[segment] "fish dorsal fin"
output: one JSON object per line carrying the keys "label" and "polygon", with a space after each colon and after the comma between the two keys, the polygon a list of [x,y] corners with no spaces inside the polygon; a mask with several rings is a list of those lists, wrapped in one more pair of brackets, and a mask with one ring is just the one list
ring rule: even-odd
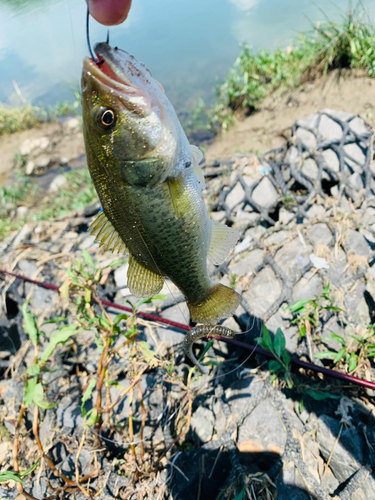
{"label": "fish dorsal fin", "polygon": [[214,221],[211,221],[212,226],[211,235],[211,242],[208,254],[208,258],[216,265],[219,265],[224,262],[227,257],[232,249],[233,249],[239,238],[239,232],[232,228]]}
{"label": "fish dorsal fin", "polygon": [[148,269],[144,266],[136,261],[132,255],[129,256],[129,266],[127,274],[129,291],[134,295],[138,297],[149,298],[160,292],[164,284],[164,277]]}
{"label": "fish dorsal fin", "polygon": [[194,167],[197,177],[202,189],[205,189],[206,186],[205,181],[204,175],[199,164],[203,158],[203,154],[199,149],[198,147],[194,145],[190,145],[191,150],[192,154]]}
{"label": "fish dorsal fin", "polygon": [[100,212],[97,216],[93,222],[90,227],[90,233],[96,236],[95,242],[100,242],[100,246],[106,245],[106,250],[111,249],[113,252],[117,250],[119,254],[121,250],[125,255],[128,251],[125,244],[118,233],[113,226],[104,213],[105,212]]}

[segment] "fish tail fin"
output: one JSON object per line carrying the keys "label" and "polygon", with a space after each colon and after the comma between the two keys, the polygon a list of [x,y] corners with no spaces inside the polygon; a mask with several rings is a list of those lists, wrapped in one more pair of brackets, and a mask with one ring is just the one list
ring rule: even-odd
{"label": "fish tail fin", "polygon": [[227,318],[233,315],[241,301],[241,296],[232,289],[221,284],[214,283],[210,289],[205,299],[198,303],[192,303],[187,300],[187,304],[189,308],[192,320],[197,323],[206,323],[213,324],[222,319]]}

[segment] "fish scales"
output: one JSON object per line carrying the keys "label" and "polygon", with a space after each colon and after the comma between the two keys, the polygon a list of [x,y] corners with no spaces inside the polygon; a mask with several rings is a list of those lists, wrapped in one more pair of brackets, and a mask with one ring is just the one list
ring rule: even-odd
{"label": "fish scales", "polygon": [[238,233],[234,230],[210,220],[204,201],[202,190],[204,178],[199,166],[201,154],[197,148],[190,146],[175,113],[160,84],[153,79],[147,68],[123,51],[111,48],[108,44],[98,44],[95,49],[100,64],[86,58],[82,75],[82,92],[83,124],[88,166],[103,208],[93,225],[93,232],[101,242],[111,248],[129,252],[128,286],[134,295],[149,297],[161,290],[166,276],[179,288],[186,298],[193,322],[212,323],[233,314],[242,299],[235,291],[212,280],[208,274],[207,257],[217,264],[223,261],[238,239]]}

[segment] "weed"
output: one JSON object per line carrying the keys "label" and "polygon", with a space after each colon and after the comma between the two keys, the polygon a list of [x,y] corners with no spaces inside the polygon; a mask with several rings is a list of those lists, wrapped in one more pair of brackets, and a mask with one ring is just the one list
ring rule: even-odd
{"label": "weed", "polygon": [[[296,37],[286,49],[280,48],[273,52],[261,50],[255,54],[248,45],[244,44],[237,59],[229,72],[225,81],[216,89],[217,103],[212,109],[204,110],[200,102],[199,112],[201,116],[205,111],[209,127],[215,130],[220,126],[224,132],[235,123],[235,114],[249,114],[259,109],[264,98],[272,92],[279,88],[295,88],[308,80],[324,75],[329,71],[337,68],[364,69],[370,77],[375,77],[375,29],[368,20],[366,13],[360,1],[355,8],[343,17],[341,23],[336,23],[330,20],[323,23],[318,23],[311,31],[303,33]],[[200,117],[201,122],[205,121]]]}
{"label": "weed", "polygon": [[[331,333],[331,337],[342,345],[338,352],[330,350],[317,353],[315,357],[319,359],[331,359],[334,365],[340,365],[343,371],[349,373],[353,373],[358,370],[363,371],[367,368],[369,358],[375,357],[375,325],[369,325],[362,337],[353,335],[351,336],[358,344],[357,348],[349,344],[345,338],[339,335]],[[324,338],[321,340],[331,340],[328,338]]]}
{"label": "weed", "polygon": [[0,103],[0,136],[17,132],[35,127],[43,123],[54,121],[56,120],[58,116],[65,115],[71,113],[77,113],[80,105],[80,98],[79,93],[75,92],[75,100],[72,105],[68,102],[59,103],[54,106],[34,106],[29,104],[19,107],[11,107]]}
{"label": "weed", "polygon": [[262,336],[258,340],[261,347],[268,350],[273,353],[276,359],[269,361],[269,371],[273,374],[272,381],[276,379],[280,374],[284,377],[289,389],[293,387],[293,382],[290,370],[290,357],[288,352],[286,349],[286,344],[285,337],[281,329],[279,327],[273,340],[266,326],[263,324]]}
{"label": "weed", "polygon": [[[160,467],[159,461],[168,450],[151,451],[146,448],[144,436],[147,414],[141,387],[139,383],[145,372],[159,368],[165,373],[164,382],[181,386],[184,395],[174,416],[177,431],[173,441],[178,446],[190,428],[194,391],[190,386],[200,376],[195,367],[189,368],[186,378],[177,375],[174,365],[174,358],[163,359],[144,341],[138,339],[139,325],[146,323],[135,315],[138,308],[155,300],[164,300],[164,295],[129,303],[133,312],[114,315],[107,314],[98,296],[98,287],[103,273],[124,263],[122,259],[99,268],[86,249],[82,253],[83,260],[74,260],[67,272],[69,276],[60,288],[62,305],[67,317],[56,317],[40,324],[26,302],[22,305],[23,324],[33,350],[31,362],[21,377],[25,383],[24,395],[16,423],[13,452],[13,471],[0,472],[0,481],[16,480],[19,493],[27,495],[23,488],[23,478],[37,469],[40,461],[43,467],[47,466],[62,482],[61,491],[83,492],[87,497],[93,494],[89,480],[98,475],[100,467],[98,461],[94,459],[93,470],[82,477],[79,467],[79,459],[89,436],[92,435],[98,446],[103,427],[121,434],[122,440],[131,443],[125,454],[115,458],[113,464],[121,474],[130,478],[130,482],[157,474]],[[40,438],[39,431],[40,415],[53,409],[59,402],[58,395],[52,402],[45,379],[54,367],[54,356],[59,345],[67,344],[64,350],[75,350],[78,343],[79,334],[86,330],[94,333],[96,345],[100,355],[96,373],[89,375],[84,383],[80,406],[83,422],[80,439],[74,451],[75,477],[68,477],[56,467]],[[32,430],[38,451],[28,455],[28,462],[34,457],[35,464],[26,471],[20,471],[19,461],[25,447],[21,442],[27,435],[21,428],[27,414],[31,414]],[[110,369],[114,358],[126,359],[127,386],[123,387]],[[114,412],[127,395],[129,402],[128,419],[124,426],[116,425]],[[50,335],[43,334],[43,326],[52,323],[55,327]],[[202,356],[207,364],[215,364],[206,356],[212,341],[207,344]],[[134,415],[136,399],[140,408],[140,416]],[[116,398],[110,390],[113,385],[119,389]]]}

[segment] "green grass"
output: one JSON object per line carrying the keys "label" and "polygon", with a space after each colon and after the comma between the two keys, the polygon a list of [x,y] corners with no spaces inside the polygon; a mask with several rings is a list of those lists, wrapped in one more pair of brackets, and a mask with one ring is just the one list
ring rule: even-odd
{"label": "green grass", "polygon": [[79,110],[80,102],[80,98],[79,93],[75,93],[75,100],[72,104],[68,102],[63,102],[59,103],[54,106],[35,106],[28,104],[18,107],[11,107],[4,104],[0,103],[0,136],[13,133],[32,128],[46,122],[56,121],[57,117],[71,113],[75,113]]}
{"label": "green grass", "polygon": [[209,126],[215,128],[219,125],[224,131],[234,123],[236,112],[242,114],[250,114],[259,109],[263,100],[272,92],[279,88],[296,88],[305,82],[326,74],[330,71],[336,69],[362,69],[371,77],[375,77],[375,28],[370,22],[360,1],[344,18],[339,24],[328,19],[323,23],[318,23],[311,31],[301,34],[293,40],[292,44],[286,48],[279,48],[273,52],[265,50],[255,52],[248,46],[244,44],[237,59],[229,72],[225,81],[217,89],[217,104],[211,110],[203,110],[201,101],[197,108],[197,113],[206,113]]}
{"label": "green grass", "polygon": [[[29,221],[33,222],[45,220],[52,220],[62,215],[81,209],[97,200],[97,195],[87,169],[81,169],[79,170],[73,170],[65,174],[67,181],[59,190],[58,193],[42,193],[32,178],[29,177],[22,173],[17,173],[17,178],[11,187],[0,187],[0,242],[8,236],[10,232],[21,229],[24,224]],[[15,215],[18,206],[26,206],[29,210],[26,218],[19,218]]]}

